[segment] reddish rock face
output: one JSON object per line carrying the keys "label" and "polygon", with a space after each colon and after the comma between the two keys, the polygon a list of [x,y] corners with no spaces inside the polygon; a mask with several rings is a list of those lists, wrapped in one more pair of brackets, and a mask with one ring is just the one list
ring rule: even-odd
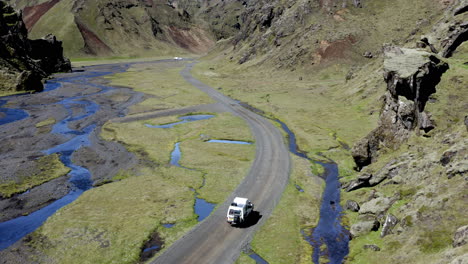
{"label": "reddish rock face", "polygon": [[30,31],[40,18],[49,11],[52,7],[56,5],[60,0],[51,0],[51,1],[43,3],[38,5],[25,7],[23,11],[23,18],[27,29]]}
{"label": "reddish rock face", "polygon": [[75,17],[75,22],[82,36],[85,43],[85,45],[84,49],[86,53],[94,55],[99,55],[97,54],[105,55],[109,55],[113,53],[112,49],[105,43],[92,31],[83,23],[82,23],[77,19]]}

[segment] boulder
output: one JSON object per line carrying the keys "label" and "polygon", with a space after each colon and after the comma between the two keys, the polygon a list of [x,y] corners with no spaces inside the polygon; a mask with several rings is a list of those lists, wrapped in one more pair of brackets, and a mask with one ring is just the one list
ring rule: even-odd
{"label": "boulder", "polygon": [[17,77],[16,84],[16,91],[26,91],[30,90],[35,91],[40,91],[43,89],[43,85],[41,81],[41,76],[36,73],[31,71],[25,70],[20,73]]}
{"label": "boulder", "polygon": [[392,199],[384,197],[378,197],[376,198],[371,200],[361,205],[361,207],[359,211],[360,214],[369,214],[378,215],[384,212],[390,208],[392,203]]}
{"label": "boulder", "polygon": [[372,187],[377,185],[387,179],[392,179],[398,175],[400,169],[408,167],[405,162],[397,162],[396,160],[392,160],[392,161],[388,163],[380,170],[376,174],[364,173],[359,175],[357,179],[352,181],[346,185],[345,189],[348,192],[362,188],[367,187]]}
{"label": "boulder", "polygon": [[373,56],[372,52],[367,51],[362,55],[366,58],[370,58],[369,59],[373,58]]}
{"label": "boulder", "polygon": [[369,220],[365,221],[362,221],[355,224],[351,226],[350,232],[353,237],[356,237],[364,235],[372,231],[376,231],[379,229],[380,225],[380,223],[376,220]]}
{"label": "boulder", "polygon": [[391,214],[388,214],[384,223],[383,226],[380,237],[384,237],[387,235],[392,233],[392,231],[399,221],[397,217]]}
{"label": "boulder", "polygon": [[348,200],[345,205],[344,208],[345,210],[349,210],[354,212],[358,212],[360,208],[359,204],[355,201],[351,200]]}
{"label": "boulder", "polygon": [[371,245],[367,244],[362,247],[365,249],[369,249],[373,251],[379,251],[381,250],[380,247],[376,246],[378,245],[369,244]]}
{"label": "boulder", "polygon": [[453,247],[459,247],[464,245],[468,243],[468,225],[464,226],[463,226],[457,229],[454,235],[453,242]]}
{"label": "boulder", "polygon": [[452,151],[448,150],[449,151],[445,151],[441,157],[440,160],[441,165],[445,166],[449,164],[457,153],[456,151]]}
{"label": "boulder", "polygon": [[418,128],[422,130],[426,133],[427,133],[432,130],[435,129],[435,124],[433,120],[431,120],[431,116],[428,112],[424,111],[420,113],[419,117],[420,123],[420,127]]}

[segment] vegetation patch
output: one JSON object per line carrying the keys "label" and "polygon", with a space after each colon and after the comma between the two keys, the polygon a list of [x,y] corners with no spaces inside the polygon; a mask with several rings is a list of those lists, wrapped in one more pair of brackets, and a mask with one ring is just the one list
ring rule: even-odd
{"label": "vegetation patch", "polygon": [[[146,123],[159,124],[169,121],[166,117],[128,123],[115,123],[109,122],[103,127],[101,136],[105,139],[120,142],[137,155],[141,161],[138,166],[127,171],[121,171],[113,178],[114,182],[103,185],[86,192],[73,203],[63,208],[47,221],[34,235],[49,242],[45,243],[33,238],[30,244],[58,263],[104,263],[108,262],[131,263],[138,262],[143,248],[149,237],[155,234],[165,243],[158,255],[198,223],[194,210],[195,196],[193,189],[210,202],[221,203],[234,189],[247,173],[254,157],[255,146],[249,145],[241,145],[206,143],[199,135],[249,141],[253,141],[248,127],[243,120],[228,113],[222,113],[211,119],[182,124],[169,129],[145,127]],[[175,142],[181,142],[182,157],[180,163],[192,170],[169,165],[170,157]],[[176,224],[170,228],[163,227],[167,223]]]}
{"label": "vegetation patch", "polygon": [[159,63],[137,64],[132,66],[128,71],[108,77],[111,81],[111,85],[115,85],[131,87],[136,91],[144,93],[147,95],[142,103],[135,105],[131,107],[131,113],[135,113],[144,112],[167,109],[172,109],[203,104],[213,103],[213,100],[207,95],[188,83],[180,76],[180,72],[183,68],[182,64],[175,62],[168,62],[166,63]]}
{"label": "vegetation patch", "polygon": [[12,180],[5,182],[0,182],[0,197],[8,198],[16,194],[24,192],[34,187],[35,187],[59,177],[66,175],[70,170],[69,168],[64,166],[64,165],[60,160],[58,154],[54,154],[50,155],[41,157],[36,160],[31,173],[25,171],[19,170],[17,180]]}
{"label": "vegetation patch", "polygon": [[[256,234],[251,244],[253,250],[271,264],[278,263],[312,263],[312,247],[304,238],[301,231],[308,228],[315,226],[318,221],[323,181],[310,172],[310,162],[295,156],[292,156],[294,166],[289,182],[283,194],[282,198],[270,217]],[[240,258],[237,263],[249,263],[250,260],[245,261]],[[296,185],[300,186],[304,191],[300,192],[296,187]]]}
{"label": "vegetation patch", "polygon": [[35,126],[37,127],[35,128],[38,128],[51,125],[55,124],[56,122],[55,118],[49,118],[47,119],[37,123]]}

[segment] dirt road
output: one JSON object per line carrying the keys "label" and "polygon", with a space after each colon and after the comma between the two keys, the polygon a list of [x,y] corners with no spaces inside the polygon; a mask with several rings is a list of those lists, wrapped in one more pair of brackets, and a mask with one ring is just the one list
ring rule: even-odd
{"label": "dirt road", "polygon": [[[228,111],[242,118],[248,123],[255,138],[256,146],[256,156],[249,173],[243,181],[224,203],[220,205],[211,215],[170,247],[152,263],[232,263],[237,259],[242,250],[251,240],[254,233],[269,216],[278,202],[287,183],[291,164],[288,150],[280,131],[266,119],[244,108],[237,102],[221,94],[212,88],[197,80],[190,73],[194,63],[190,63],[181,73],[184,78],[194,86],[208,94]],[[235,228],[226,223],[226,213],[230,202],[236,196],[247,197],[255,204],[255,208],[260,214],[258,223],[244,228]]]}

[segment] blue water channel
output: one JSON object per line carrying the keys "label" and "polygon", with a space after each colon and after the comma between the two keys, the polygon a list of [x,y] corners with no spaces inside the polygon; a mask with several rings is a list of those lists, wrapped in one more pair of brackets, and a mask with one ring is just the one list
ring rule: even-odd
{"label": "blue water channel", "polygon": [[[100,89],[97,92],[85,95],[80,95],[63,99],[63,100],[57,103],[63,105],[68,114],[66,118],[55,124],[51,133],[58,134],[67,139],[66,142],[51,148],[43,151],[44,154],[48,155],[56,153],[60,155],[60,159],[64,165],[71,169],[69,176],[69,181],[72,187],[70,193],[60,199],[37,211],[26,216],[22,216],[2,223],[0,223],[0,250],[7,248],[28,234],[34,231],[39,227],[52,215],[59,209],[75,200],[85,191],[92,187],[91,173],[85,168],[77,165],[72,162],[72,157],[73,153],[82,147],[91,145],[89,136],[97,126],[93,124],[80,130],[74,130],[69,127],[69,123],[83,119],[93,115],[99,110],[99,105],[92,101],[87,99],[87,97],[106,92],[114,88],[107,86],[91,83],[91,78],[98,77],[125,71],[129,65],[116,65],[111,67],[111,71],[102,72],[96,71],[85,72],[72,77],[68,77],[58,78],[47,82],[45,86],[44,92],[49,92],[60,88],[63,83],[71,83],[94,87]],[[1,119],[0,125],[7,123],[17,121],[25,118],[29,115],[22,110],[12,109],[7,109],[5,118]],[[73,113],[72,107],[79,106],[84,110],[80,113]],[[6,104],[3,100],[0,104]]]}
{"label": "blue water channel", "polygon": [[254,260],[255,260],[256,264],[270,264],[267,261],[257,254],[255,253],[250,253],[252,254],[247,255]]}
{"label": "blue water channel", "polygon": [[[194,210],[198,217],[198,222],[202,221],[211,214],[217,204],[210,203],[205,200],[198,197],[198,194],[195,190],[195,201]],[[161,128],[168,129],[180,124],[213,118],[213,115],[191,115],[189,116],[178,117],[181,121],[163,125],[152,125],[146,124],[147,127],[154,128]],[[180,149],[180,141],[174,144],[174,148],[171,154],[171,158],[170,163],[171,165],[187,169],[190,169],[184,167],[179,163],[181,158],[182,153]],[[249,142],[229,140],[210,140],[206,142],[213,143],[217,143],[240,144],[253,144]]]}
{"label": "blue water channel", "polygon": [[[325,179],[326,183],[325,189],[322,196],[322,201],[320,211],[320,217],[318,225],[312,231],[311,235],[307,236],[303,233],[306,240],[311,244],[314,249],[312,259],[314,263],[318,264],[321,256],[327,256],[330,264],[341,264],[349,252],[349,237],[348,232],[341,224],[342,209],[340,205],[340,192],[339,173],[337,164],[331,161],[327,163],[313,160],[298,148],[295,135],[283,122],[276,120],[289,137],[289,148],[290,152],[299,157],[304,158],[312,162],[319,164],[324,167],[325,171],[321,177]],[[324,243],[327,247],[325,251],[320,250]],[[299,191],[303,190],[299,186],[295,186]]]}
{"label": "blue water channel", "polygon": [[21,120],[26,118],[30,115],[25,111],[21,109],[17,109],[5,108],[1,107],[6,104],[8,100],[0,100],[0,125],[2,125]]}
{"label": "blue water channel", "polygon": [[212,139],[205,142],[210,143],[218,143],[233,144],[248,145],[252,145],[252,143],[250,142],[243,141],[227,140],[222,140]]}
{"label": "blue water channel", "polygon": [[177,125],[196,121],[209,119],[215,117],[212,115],[191,115],[187,116],[179,117],[179,118],[181,121],[168,124],[160,125],[154,125],[146,124],[147,127],[152,128],[171,128]]}
{"label": "blue water channel", "polygon": [[[195,201],[194,210],[196,215],[197,213],[198,217],[198,221],[200,222],[210,215],[216,205],[208,202],[204,199],[198,198],[198,194],[194,189],[195,193]],[[181,158],[180,142],[176,142],[174,149],[171,154],[171,158],[170,163],[171,165],[183,168],[188,169],[188,168],[183,167],[179,162]]]}

